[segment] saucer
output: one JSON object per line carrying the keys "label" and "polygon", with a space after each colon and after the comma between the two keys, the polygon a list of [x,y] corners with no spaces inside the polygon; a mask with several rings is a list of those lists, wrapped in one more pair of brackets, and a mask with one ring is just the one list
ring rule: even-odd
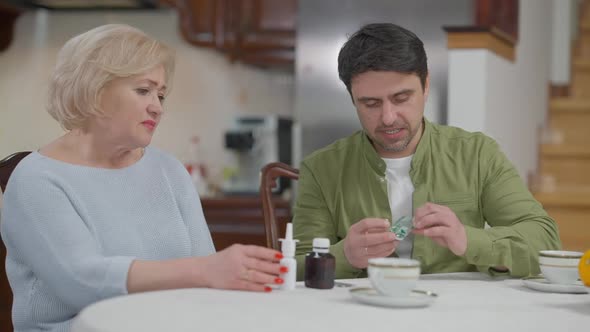
{"label": "saucer", "polygon": [[559,293],[566,293],[583,294],[588,293],[587,288],[579,281],[573,284],[559,284],[551,283],[544,278],[540,276],[538,277],[533,277],[522,279],[524,285],[529,288],[535,290],[544,292]]}
{"label": "saucer", "polygon": [[402,308],[412,308],[425,307],[432,303],[437,296],[438,295],[430,291],[418,290],[413,290],[409,295],[401,297],[391,297],[382,295],[372,288],[364,287],[359,288],[354,288],[349,290],[352,297],[359,302],[367,304],[387,307]]}

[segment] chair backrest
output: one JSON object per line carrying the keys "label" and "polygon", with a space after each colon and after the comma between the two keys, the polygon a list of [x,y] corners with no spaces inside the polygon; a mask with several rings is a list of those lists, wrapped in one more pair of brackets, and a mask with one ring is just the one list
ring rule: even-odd
{"label": "chair backrest", "polygon": [[261,175],[260,196],[262,201],[267,247],[280,250],[279,239],[279,224],[276,215],[272,195],[272,190],[276,187],[277,183],[276,179],[280,177],[286,177],[295,180],[299,179],[299,170],[283,163],[278,162],[274,162],[263,167],[261,171]]}
{"label": "chair backrest", "polygon": [[0,161],[0,187],[3,193],[5,191],[8,180],[12,172],[19,162],[26,156],[32,152],[29,151],[20,152],[14,153],[1,160]]}
{"label": "chair backrest", "polygon": [[[13,298],[10,286],[7,278],[5,269],[6,249],[0,236],[0,331],[13,331],[11,315],[12,301]],[[10,155],[0,161],[0,185],[2,192],[4,192],[10,176],[12,172],[19,162],[31,152],[26,151],[24,152],[18,152]]]}

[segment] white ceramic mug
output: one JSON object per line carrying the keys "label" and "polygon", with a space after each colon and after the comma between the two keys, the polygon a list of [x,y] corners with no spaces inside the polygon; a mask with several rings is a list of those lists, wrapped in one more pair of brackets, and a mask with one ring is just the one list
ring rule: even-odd
{"label": "white ceramic mug", "polygon": [[384,258],[373,258],[368,260],[368,273],[369,279],[374,288],[381,294],[387,296],[406,296],[415,288],[421,272],[419,261],[413,259],[386,257]]}

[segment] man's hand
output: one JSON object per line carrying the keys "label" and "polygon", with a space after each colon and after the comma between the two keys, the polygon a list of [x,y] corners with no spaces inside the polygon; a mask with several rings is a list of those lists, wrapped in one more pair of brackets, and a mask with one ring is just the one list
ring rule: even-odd
{"label": "man's hand", "polygon": [[414,233],[425,236],[431,239],[436,243],[451,250],[456,256],[463,256],[467,248],[467,238],[464,226],[451,209],[445,206],[439,205],[432,203],[427,203],[415,210],[414,221]]}
{"label": "man's hand", "polygon": [[351,265],[357,268],[366,268],[368,265],[368,259],[378,257],[386,257],[392,254],[399,243],[394,234],[389,230],[390,224],[386,219],[376,218],[365,218],[354,224],[350,228],[344,241],[344,254]]}

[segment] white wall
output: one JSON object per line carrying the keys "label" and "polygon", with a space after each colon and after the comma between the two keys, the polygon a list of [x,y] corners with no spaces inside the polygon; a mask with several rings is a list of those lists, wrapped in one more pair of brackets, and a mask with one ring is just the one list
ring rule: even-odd
{"label": "white wall", "polygon": [[548,107],[547,87],[550,78],[551,58],[551,40],[547,37],[551,35],[552,0],[521,0],[519,10],[519,40],[516,50],[516,61],[511,62],[487,50],[450,50],[449,87],[449,125],[458,126],[471,131],[481,131],[496,139],[508,157],[514,164],[524,180],[530,171],[536,170],[537,164],[539,139],[536,131],[544,122]]}
{"label": "white wall", "polygon": [[489,52],[485,50],[477,49],[467,49],[465,50],[451,50],[449,53],[449,79],[448,102],[448,113],[447,124],[463,128],[472,131],[485,131],[485,112],[475,110],[484,110],[487,96],[487,69],[486,62]]}
{"label": "white wall", "polygon": [[577,29],[573,29],[571,22],[577,21],[572,18],[576,16],[577,0],[552,0],[552,21],[551,38],[552,42],[551,55],[551,83],[555,85],[568,85],[570,81],[571,61],[572,33]]}
{"label": "white wall", "polygon": [[153,145],[168,151],[183,160],[190,136],[197,134],[201,137],[203,154],[209,164],[217,170],[234,159],[223,148],[223,133],[230,125],[235,114],[271,114],[292,115],[294,77],[292,73],[264,70],[239,64],[230,64],[224,56],[214,50],[192,46],[180,38],[175,11],[163,11],[77,12],[58,12],[40,11],[27,13],[19,18],[13,42],[10,48],[0,54],[0,136],[0,158],[16,151],[36,149],[62,134],[60,127],[44,110],[48,78],[55,63],[56,54],[64,43],[73,36],[97,26],[109,23],[126,23],[137,27],[175,48],[177,52],[177,64],[172,93],[166,101],[164,118],[155,135]]}

